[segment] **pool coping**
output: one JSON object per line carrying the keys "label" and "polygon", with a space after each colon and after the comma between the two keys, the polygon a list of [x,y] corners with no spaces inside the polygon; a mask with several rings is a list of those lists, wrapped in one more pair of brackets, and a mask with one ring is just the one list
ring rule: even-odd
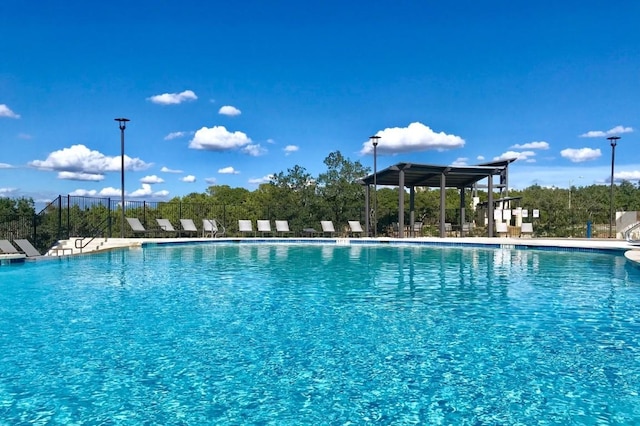
{"label": "pool coping", "polygon": [[628,261],[640,268],[640,245],[634,244],[624,240],[567,238],[561,239],[526,238],[500,237],[496,238],[482,237],[452,237],[448,238],[430,237],[396,238],[383,237],[377,238],[364,237],[360,238],[326,237],[234,237],[212,238],[190,237],[168,238],[109,238],[100,250],[65,256],[44,256],[36,258],[27,258],[24,254],[14,255],[0,255],[0,257],[15,256],[11,259],[11,263],[7,260],[3,264],[24,263],[26,261],[74,257],[80,255],[94,254],[110,250],[133,249],[150,246],[163,245],[204,244],[294,244],[331,244],[340,246],[361,245],[425,246],[430,247],[468,247],[500,249],[535,250],[591,252],[596,253],[606,253],[624,256]]}

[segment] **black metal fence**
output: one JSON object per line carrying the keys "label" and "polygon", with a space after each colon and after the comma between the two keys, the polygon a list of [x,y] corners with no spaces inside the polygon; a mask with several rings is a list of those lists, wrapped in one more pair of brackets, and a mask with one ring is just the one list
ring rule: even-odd
{"label": "black metal fence", "polygon": [[[60,196],[32,217],[21,217],[0,223],[0,239],[29,238],[39,250],[46,251],[59,240],[77,237],[119,237],[123,231],[125,237],[134,237],[133,230],[122,222],[123,213],[120,199],[70,196]],[[124,216],[138,218],[148,230],[158,230],[157,218],[167,219],[179,230],[179,219],[192,219],[200,228],[203,219],[215,219],[226,228],[226,234],[230,236],[238,235],[237,226],[239,219],[250,219],[254,222],[259,219],[289,219],[291,230],[299,232],[305,227],[319,227],[319,222],[327,217],[279,218],[279,212],[267,206],[229,205],[210,203],[186,203],[178,201],[162,202],[138,201],[126,201]],[[566,210],[541,211],[538,217],[525,219],[533,224],[534,236],[545,237],[607,238],[609,234],[608,211],[590,211],[578,209]],[[377,235],[397,235],[397,210],[378,208]],[[465,221],[474,224],[468,235],[477,236],[486,236],[486,211],[466,209]],[[415,221],[423,224],[419,232],[412,235],[439,236],[439,218],[416,214]],[[445,221],[455,225],[460,223],[461,209],[446,209]],[[358,219],[364,224],[364,211],[360,209],[349,214],[349,219]],[[346,224],[336,223],[336,229],[339,233]],[[404,220],[407,226],[410,222],[409,211]]]}

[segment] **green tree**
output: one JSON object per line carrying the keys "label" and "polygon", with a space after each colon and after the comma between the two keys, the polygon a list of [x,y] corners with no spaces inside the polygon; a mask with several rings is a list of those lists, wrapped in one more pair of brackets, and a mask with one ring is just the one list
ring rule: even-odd
{"label": "green tree", "polygon": [[327,171],[318,176],[318,192],[323,200],[322,210],[326,212],[327,218],[333,220],[336,226],[344,225],[348,220],[362,217],[364,213],[364,197],[365,187],[357,181],[369,173],[370,169],[362,165],[359,161],[353,162],[342,155],[339,150],[331,153],[325,158],[324,163],[327,167]]}

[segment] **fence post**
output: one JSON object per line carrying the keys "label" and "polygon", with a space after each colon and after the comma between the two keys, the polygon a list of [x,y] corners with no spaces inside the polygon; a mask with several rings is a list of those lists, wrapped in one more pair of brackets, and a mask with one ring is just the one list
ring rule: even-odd
{"label": "fence post", "polygon": [[108,207],[107,211],[108,217],[108,237],[111,238],[112,238],[112,224],[111,205],[111,200],[109,196],[108,201]]}
{"label": "fence post", "polygon": [[62,226],[62,197],[63,196],[59,195],[58,200],[58,225],[57,240],[61,240]]}
{"label": "fence post", "polygon": [[67,234],[66,236],[68,240],[70,237],[70,195],[67,195]]}
{"label": "fence post", "polygon": [[592,236],[592,223],[591,221],[587,221],[587,227],[586,236],[587,238],[591,238]]}

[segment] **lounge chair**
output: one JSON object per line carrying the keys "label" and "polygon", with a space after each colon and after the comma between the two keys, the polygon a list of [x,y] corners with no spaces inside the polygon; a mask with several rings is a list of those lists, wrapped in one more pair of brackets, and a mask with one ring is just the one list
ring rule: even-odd
{"label": "lounge chair", "polygon": [[270,220],[257,220],[257,232],[260,232],[264,237],[265,233],[267,233],[271,234],[272,232]]}
{"label": "lounge chair", "polygon": [[276,232],[279,233],[281,237],[285,236],[285,234],[293,232],[289,229],[289,225],[287,220],[276,220],[275,223],[276,228]]}
{"label": "lounge chair", "polygon": [[133,232],[134,236],[136,234],[145,234],[153,232],[153,231],[145,229],[145,228],[142,224],[138,218],[126,218],[126,220],[131,228]]}
{"label": "lounge chair", "polygon": [[497,222],[495,225],[495,231],[498,237],[507,237],[508,235],[508,227],[506,222]]}
{"label": "lounge chair", "polygon": [[461,236],[469,236],[471,232],[472,228],[472,224],[468,222],[466,222],[462,224],[461,232]]}
{"label": "lounge chair", "polygon": [[203,219],[203,238],[208,234],[213,238],[215,237],[219,237],[225,234],[226,231],[225,228],[214,219]]}
{"label": "lounge chair", "polygon": [[412,232],[412,236],[414,237],[418,237],[422,236],[422,234],[423,222],[415,222],[413,226]]}
{"label": "lounge chair", "polygon": [[197,235],[198,231],[197,227],[192,219],[180,219],[180,223],[183,231],[192,235]]}
{"label": "lounge chair", "polygon": [[328,234],[332,237],[334,236],[335,232],[334,226],[332,221],[321,221],[322,230],[323,234]]}
{"label": "lounge chair", "polygon": [[531,238],[533,235],[533,227],[531,222],[521,223],[521,237],[525,237]]}
{"label": "lounge chair", "polygon": [[253,230],[252,221],[250,220],[238,220],[238,230],[241,234],[254,233],[254,237],[256,235],[255,234]]}
{"label": "lounge chair", "polygon": [[18,245],[18,246],[27,257],[38,257],[43,255],[27,240],[25,239],[17,239],[13,242]]}
{"label": "lounge chair", "polygon": [[0,240],[0,252],[4,254],[17,254],[20,252],[7,240]]}
{"label": "lounge chair", "polygon": [[453,233],[453,228],[451,223],[445,222],[445,235],[447,236],[451,236]]}
{"label": "lounge chair", "polygon": [[168,219],[161,219],[157,218],[156,221],[160,229],[165,232],[170,233],[176,233],[176,230]]}
{"label": "lounge chair", "polygon": [[364,232],[364,231],[359,221],[348,221],[349,228],[349,232],[352,236],[359,235],[357,236],[362,236]]}

